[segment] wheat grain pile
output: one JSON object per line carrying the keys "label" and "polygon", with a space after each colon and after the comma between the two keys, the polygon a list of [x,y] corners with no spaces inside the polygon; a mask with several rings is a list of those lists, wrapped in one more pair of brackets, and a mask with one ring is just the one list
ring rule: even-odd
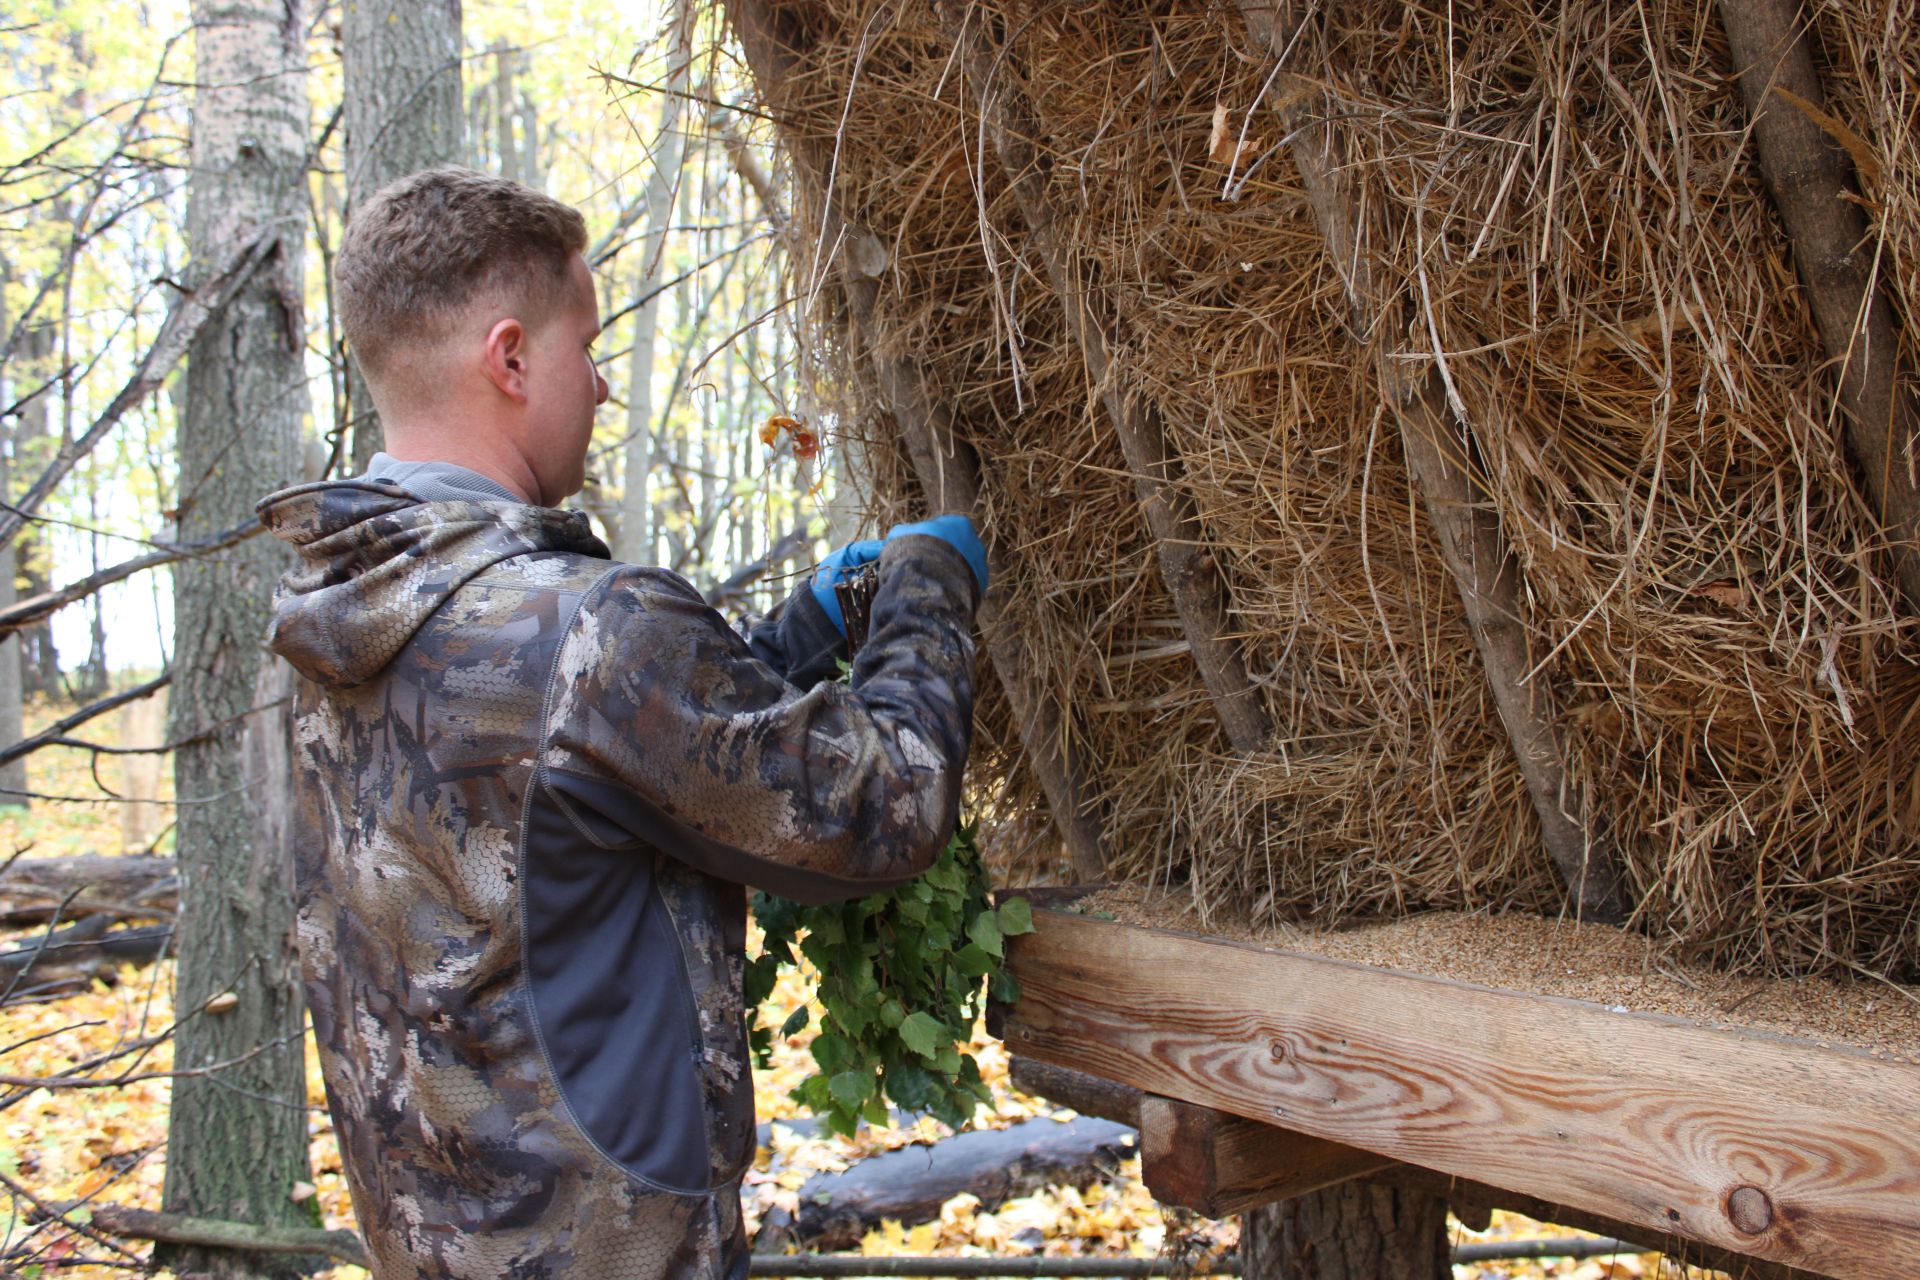
{"label": "wheat grain pile", "polygon": [[[1113,377],[1158,410],[1227,588],[1237,642],[1277,731],[1271,749],[1251,757],[1230,750],[1185,645],[1115,433],[982,128],[979,91],[928,0],[799,0],[777,5],[799,61],[760,94],[779,132],[830,159],[800,185],[793,223],[796,295],[811,307],[810,356],[838,381],[845,448],[860,440],[882,522],[924,501],[836,292],[818,191],[888,247],[873,340],[914,358],[983,461],[982,524],[1003,564],[1001,616],[1081,748],[1120,879],[1191,882],[1202,911],[1335,923],[1441,907],[1558,913],[1563,900],[1464,614],[1381,393],[1375,360],[1444,361],[1450,402],[1477,442],[1472,463],[1518,561],[1534,679],[1551,683],[1564,723],[1570,807],[1621,849],[1640,928],[1686,954],[1753,971],[1920,972],[1920,649],[1884,541],[1849,464],[1829,369],[1760,173],[1715,6],[1654,0],[1336,5],[1306,15],[1282,76],[1232,4],[993,1],[970,10],[1003,89],[1025,100],[1070,258],[1113,341]],[[1818,7],[1818,65],[1860,172],[1885,286],[1905,319],[1920,314],[1920,14],[1914,0],[1838,0]],[[1395,292],[1400,321],[1356,333],[1282,131],[1275,90],[1299,77],[1323,94],[1372,273]],[[999,685],[983,678],[981,779],[1001,816],[1041,812]],[[1920,368],[1912,323],[1905,365]]]}

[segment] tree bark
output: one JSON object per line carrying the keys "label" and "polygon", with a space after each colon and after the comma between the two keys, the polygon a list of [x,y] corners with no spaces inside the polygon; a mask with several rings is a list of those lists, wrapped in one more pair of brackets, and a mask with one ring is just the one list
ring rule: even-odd
{"label": "tree bark", "polygon": [[[344,119],[349,219],[352,209],[400,177],[438,165],[460,163],[465,154],[461,80],[461,0],[345,0],[343,25]],[[348,371],[354,471],[362,473],[383,442],[379,421],[357,364]]]}
{"label": "tree bark", "polygon": [[[174,1084],[164,1202],[169,1211],[277,1226],[313,1225],[289,1192],[308,1177],[302,1003],[294,945],[292,879],[285,820],[290,749],[284,707],[248,718],[252,707],[280,702],[288,677],[261,649],[274,585],[287,560],[277,539],[242,543],[217,561],[183,562],[175,571],[175,653],[170,739],[187,743],[175,754],[179,796],[178,863],[182,882],[176,998],[180,1010],[201,1009],[212,996],[232,991],[238,1001],[229,1011],[181,1020],[175,1064],[186,1071],[239,1059],[219,1076],[183,1076]],[[305,15],[301,0],[194,0],[198,56],[188,223],[193,262],[215,262],[249,235],[272,235],[272,269],[253,274],[223,313],[202,328],[191,349],[180,435],[180,535],[188,540],[238,524],[260,495],[300,478],[300,432],[307,407],[301,322],[307,123]],[[188,1249],[174,1269],[225,1275],[298,1274],[298,1262]]]}
{"label": "tree bark", "polygon": [[1846,420],[1846,441],[1893,552],[1895,572],[1910,608],[1920,608],[1920,488],[1916,481],[1916,434],[1920,432],[1920,412],[1911,389],[1900,382],[1898,332],[1892,306],[1874,280],[1877,245],[1856,196],[1852,161],[1814,116],[1824,110],[1823,89],[1813,63],[1806,32],[1811,19],[1795,0],[1721,0],[1719,9],[1753,131],[1762,173],[1784,224],[1826,354],[1839,368],[1839,396]]}
{"label": "tree bark", "polygon": [[652,374],[661,298],[654,290],[664,275],[666,236],[681,178],[685,136],[684,119],[693,41],[690,9],[685,0],[672,0],[669,63],[661,104],[660,131],[655,143],[645,195],[647,230],[639,245],[641,259],[634,290],[645,299],[636,309],[629,359],[627,433],[622,476],[622,494],[614,558],[631,563],[648,564],[655,562],[650,486],[654,463]]}
{"label": "tree bark", "polygon": [[[22,646],[13,633],[0,633],[0,742],[17,742],[24,736],[24,714],[23,695],[24,673]],[[0,806],[28,804],[25,760],[21,759],[0,766]],[[21,548],[17,542],[0,551],[0,614],[11,608],[18,602],[17,575]],[[0,501],[11,502],[13,431],[0,431]]]}
{"label": "tree bark", "polygon": [[1445,1200],[1423,1192],[1356,1179],[1243,1214],[1240,1241],[1241,1275],[1244,1280],[1442,1280],[1452,1275]]}

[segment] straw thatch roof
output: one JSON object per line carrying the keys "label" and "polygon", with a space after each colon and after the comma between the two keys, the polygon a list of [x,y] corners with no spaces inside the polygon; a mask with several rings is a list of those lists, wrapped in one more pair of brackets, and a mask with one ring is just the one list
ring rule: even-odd
{"label": "straw thatch roof", "polygon": [[[972,495],[1001,568],[982,714],[982,750],[1016,767],[997,811],[1038,815],[1078,794],[1082,875],[1094,833],[1116,878],[1191,881],[1202,906],[1333,922],[1440,906],[1560,912],[1574,882],[1591,911],[1620,904],[1655,938],[1753,970],[1846,968],[1910,975],[1920,968],[1920,677],[1898,503],[1913,487],[1905,424],[1874,474],[1776,204],[1764,172],[1719,10],[1666,0],[1333,5],[915,0],[727,0],[796,173],[796,288],[812,308],[811,353],[841,379],[883,518]],[[1858,267],[1885,314],[1872,373],[1920,368],[1912,318],[1920,301],[1920,9],[1912,0],[1833,0],[1818,7],[1809,64],[1828,96],[1773,95],[1860,182]]]}

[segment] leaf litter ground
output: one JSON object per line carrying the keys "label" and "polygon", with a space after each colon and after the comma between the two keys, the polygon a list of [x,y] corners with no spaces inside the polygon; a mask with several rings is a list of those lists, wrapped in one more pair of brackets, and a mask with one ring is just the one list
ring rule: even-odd
{"label": "leaf litter ground", "polygon": [[[115,980],[54,1001],[0,1008],[0,1096],[16,1099],[0,1115],[0,1173],[46,1202],[122,1203],[149,1209],[161,1208],[171,1048],[164,1040],[95,1074],[129,1076],[127,1083],[111,1088],[47,1088],[31,1084],[164,1033],[173,1020],[171,961],[143,969],[122,967]],[[934,1222],[912,1225],[888,1222],[861,1241],[864,1255],[1155,1257],[1176,1243],[1187,1256],[1214,1256],[1232,1250],[1235,1225],[1162,1212],[1144,1189],[1135,1158],[1106,1186],[1052,1188],[989,1207],[968,1193],[949,1199]],[[779,1122],[801,1115],[789,1093],[815,1069],[809,1046],[823,1010],[812,998],[815,976],[804,967],[782,972],[762,1017],[778,1027],[792,1010],[809,1003],[814,1015],[807,1030],[775,1039],[769,1067],[755,1072],[757,1113],[772,1122],[770,1139],[744,1180],[743,1202],[750,1231],[776,1205],[792,1210],[809,1175],[843,1169],[860,1158],[905,1145],[936,1141],[950,1130],[935,1119],[860,1128],[853,1138],[808,1136]],[[27,847],[35,857],[126,851],[119,805],[39,801],[30,810],[0,809],[0,856]],[[32,1208],[0,1185],[0,1252],[20,1261],[32,1249],[50,1276],[125,1277],[125,1266],[74,1265],[105,1253],[101,1246],[59,1226],[36,1220]],[[323,1226],[351,1229],[354,1219],[310,1036],[307,1047],[311,1182],[286,1189],[291,1198],[316,1200]],[[1565,1280],[1631,1280],[1682,1273],[1652,1255],[1587,1261],[1525,1260],[1455,1267],[1455,1280],[1556,1277]],[[1065,1123],[1075,1115],[1010,1088],[1005,1047],[976,1027],[971,1046],[993,1098],[977,1110],[975,1124],[997,1128],[1041,1115]],[[30,787],[44,795],[103,797],[87,752],[53,748],[31,758]],[[1486,1233],[1452,1224],[1456,1242],[1569,1234],[1515,1215],[1497,1214]],[[98,780],[118,790],[115,760],[102,759]],[[338,1280],[359,1280],[364,1270],[344,1265],[322,1274]]]}

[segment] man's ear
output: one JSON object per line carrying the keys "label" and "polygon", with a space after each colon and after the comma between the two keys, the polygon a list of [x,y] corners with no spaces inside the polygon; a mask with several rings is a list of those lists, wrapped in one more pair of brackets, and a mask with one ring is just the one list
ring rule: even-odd
{"label": "man's ear", "polygon": [[510,399],[523,404],[527,401],[527,357],[528,337],[525,327],[518,319],[507,317],[496,322],[486,336],[483,358],[483,366],[489,378],[500,391]]}

